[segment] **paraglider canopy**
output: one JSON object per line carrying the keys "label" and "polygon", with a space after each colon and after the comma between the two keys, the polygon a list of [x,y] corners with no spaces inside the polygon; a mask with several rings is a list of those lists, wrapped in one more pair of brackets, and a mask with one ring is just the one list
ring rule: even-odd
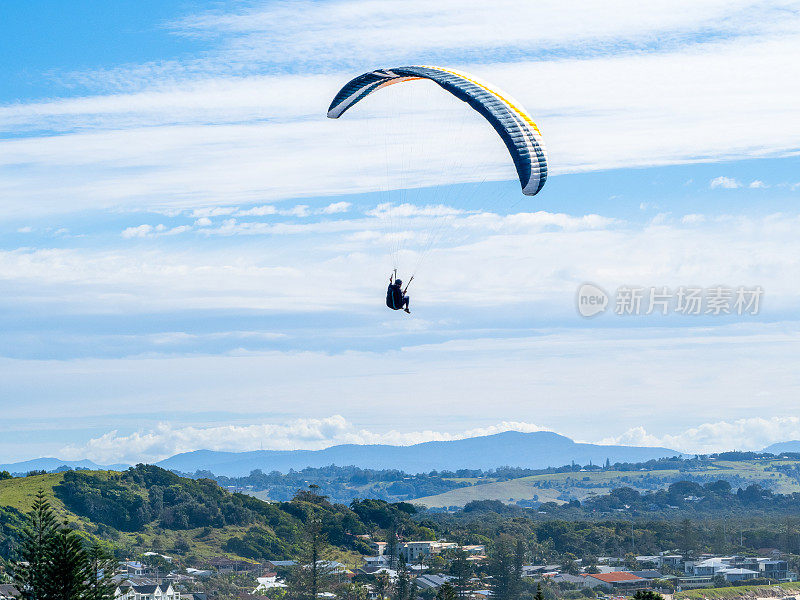
{"label": "paraglider canopy", "polygon": [[503,140],[514,162],[524,195],[534,196],[544,187],[547,176],[547,155],[539,129],[521,105],[506,94],[474,77],[445,68],[429,66],[408,66],[389,69],[380,69],[360,75],[343,86],[332,101],[327,114],[328,118],[338,118],[351,107],[375,91],[394,84],[420,79],[428,79],[468,104],[491,124]]}

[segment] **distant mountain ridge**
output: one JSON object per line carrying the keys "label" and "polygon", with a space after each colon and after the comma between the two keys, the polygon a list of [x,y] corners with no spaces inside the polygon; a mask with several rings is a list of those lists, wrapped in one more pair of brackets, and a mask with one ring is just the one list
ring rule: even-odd
{"label": "distant mountain ridge", "polygon": [[800,453],[800,440],[792,440],[783,442],[775,443],[763,449],[763,452],[778,455],[785,452],[796,453]]}
{"label": "distant mountain ridge", "polygon": [[122,470],[128,468],[129,465],[124,464],[100,465],[90,460],[81,460],[71,461],[50,457],[43,457],[14,463],[0,464],[0,471],[7,471],[11,473],[26,473],[40,470],[53,471],[64,465],[73,469],[80,468],[84,468],[94,470]]}
{"label": "distant mountain ridge", "polygon": [[230,477],[245,476],[256,468],[266,472],[277,471],[300,470],[306,467],[347,466],[375,469],[396,469],[411,473],[423,473],[435,470],[482,469],[486,470],[503,466],[530,468],[543,468],[561,466],[574,462],[583,465],[591,463],[602,464],[607,460],[613,462],[641,462],[653,459],[682,455],[679,451],[658,447],[619,446],[578,443],[564,436],[550,432],[538,432],[528,433],[509,431],[501,433],[459,440],[427,442],[408,446],[372,445],[339,445],[316,451],[305,450],[285,451],[265,450],[245,452],[228,452],[201,450],[179,454],[156,463],[163,468],[188,473],[203,470]]}

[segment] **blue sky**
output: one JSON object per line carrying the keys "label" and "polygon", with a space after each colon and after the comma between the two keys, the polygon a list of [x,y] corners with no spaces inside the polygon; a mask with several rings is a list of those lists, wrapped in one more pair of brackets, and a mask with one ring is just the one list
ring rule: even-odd
{"label": "blue sky", "polygon": [[[550,429],[584,441],[661,444],[688,451],[757,447],[800,436],[797,406],[800,156],[798,8],[794,2],[719,2],[581,3],[567,11],[555,1],[532,5],[376,0],[320,2],[5,3],[0,8],[0,365],[0,463],[46,454],[108,462],[151,460],[189,449],[316,448],[340,442],[408,443],[513,429]],[[334,122],[323,117],[338,86],[367,69],[407,64],[441,64],[470,71],[512,93],[536,117],[548,145],[552,175],[541,195],[523,198],[505,150],[485,122],[432,86],[397,86]],[[578,316],[574,294],[585,281],[604,287],[761,286],[765,295],[758,315]],[[410,317],[387,312],[382,299],[396,236],[404,239],[396,258],[405,276],[419,263]]]}

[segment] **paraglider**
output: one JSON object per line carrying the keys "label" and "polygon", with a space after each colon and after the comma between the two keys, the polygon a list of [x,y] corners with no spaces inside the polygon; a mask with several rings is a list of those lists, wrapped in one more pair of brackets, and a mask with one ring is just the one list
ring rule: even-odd
{"label": "paraglider", "polygon": [[[388,69],[379,69],[365,73],[351,80],[340,89],[329,106],[327,117],[337,119],[351,108],[374,92],[399,83],[418,80],[429,80],[467,104],[492,126],[504,143],[512,159],[524,196],[535,196],[543,187],[548,175],[547,154],[539,128],[521,105],[507,94],[475,77],[446,68],[431,66],[407,66]],[[395,310],[402,308],[408,313],[408,299],[404,291],[394,284],[390,276],[390,287],[387,293],[387,306]]]}
{"label": "paraglider", "polygon": [[409,302],[410,300],[406,293],[413,277],[409,281],[405,288],[402,288],[403,281],[397,278],[395,269],[393,274],[389,276],[389,285],[387,290],[386,303],[388,307],[394,310],[398,310],[403,309],[405,312],[410,314]]}

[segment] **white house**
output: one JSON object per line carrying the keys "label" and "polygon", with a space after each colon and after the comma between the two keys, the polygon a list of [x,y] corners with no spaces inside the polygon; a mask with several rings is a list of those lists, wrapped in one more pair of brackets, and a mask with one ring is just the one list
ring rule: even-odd
{"label": "white house", "polygon": [[161,585],[128,585],[120,586],[115,589],[114,596],[115,600],[180,600],[180,592],[176,591],[171,584]]}
{"label": "white house", "polygon": [[286,584],[277,580],[277,573],[270,573],[262,577],[257,577],[257,586],[251,594],[260,594],[265,592],[268,590],[278,588],[287,588]]}

